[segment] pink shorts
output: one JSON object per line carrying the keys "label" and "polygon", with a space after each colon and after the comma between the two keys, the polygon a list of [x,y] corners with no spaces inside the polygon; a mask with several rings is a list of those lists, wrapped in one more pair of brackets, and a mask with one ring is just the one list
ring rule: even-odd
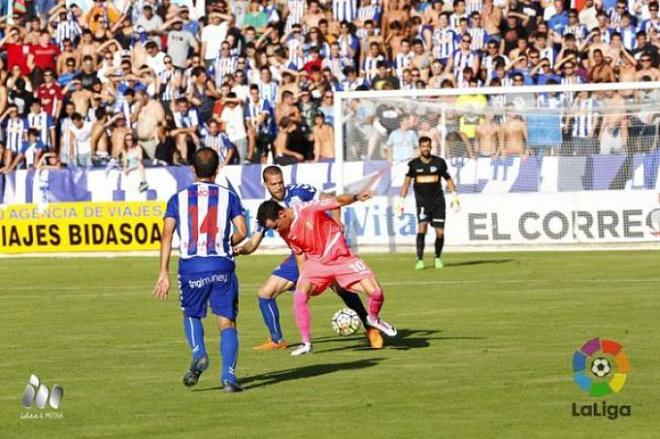
{"label": "pink shorts", "polygon": [[299,277],[298,284],[311,283],[314,287],[312,294],[316,295],[321,293],[329,287],[333,282],[337,282],[341,287],[346,289],[364,279],[372,278],[374,275],[366,263],[360,258],[356,256],[350,256],[348,257],[341,257],[335,261],[328,263],[321,263],[320,261],[308,259],[304,264],[302,272]]}

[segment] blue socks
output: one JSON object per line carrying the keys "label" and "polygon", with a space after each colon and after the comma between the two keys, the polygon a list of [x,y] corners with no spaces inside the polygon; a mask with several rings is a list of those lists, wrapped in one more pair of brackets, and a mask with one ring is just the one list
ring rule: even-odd
{"label": "blue socks", "polygon": [[183,319],[185,334],[193,355],[193,360],[195,361],[207,355],[204,340],[204,329],[201,320],[198,318],[184,316],[184,321]]}
{"label": "blue socks", "polygon": [[259,297],[258,300],[263,319],[270,333],[271,340],[276,343],[281,341],[283,337],[280,322],[279,310],[275,299],[268,299]]}
{"label": "blue socks", "polygon": [[235,370],[238,354],[238,339],[237,330],[234,328],[229,328],[221,331],[220,344],[220,349],[222,360],[222,374],[221,381],[228,381],[233,383],[237,383],[237,379],[235,374]]}

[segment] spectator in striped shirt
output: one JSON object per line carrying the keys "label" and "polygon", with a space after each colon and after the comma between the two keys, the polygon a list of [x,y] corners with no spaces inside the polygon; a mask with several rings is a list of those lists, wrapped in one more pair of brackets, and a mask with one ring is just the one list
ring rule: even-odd
{"label": "spectator in striped shirt", "polygon": [[174,114],[175,129],[170,132],[170,135],[175,138],[180,160],[180,164],[188,164],[189,141],[193,143],[195,148],[199,148],[201,144],[198,134],[199,123],[196,110],[191,108],[187,98],[180,98],[176,100],[176,110]]}
{"label": "spectator in striped shirt", "polygon": [[20,151],[27,136],[26,136],[28,128],[25,120],[21,118],[16,105],[10,104],[4,114],[0,115],[0,126],[2,143],[0,141],[0,155],[3,165],[0,169],[0,173],[8,168]]}
{"label": "spectator in striped shirt", "polygon": [[235,162],[234,158],[236,157],[236,147],[231,141],[226,133],[222,131],[219,122],[212,118],[202,130],[201,139],[201,146],[214,149],[218,153],[220,160],[220,166],[225,166]]}
{"label": "spectator in striped shirt", "polygon": [[41,143],[50,149],[54,149],[56,144],[55,137],[56,128],[51,115],[43,111],[41,102],[38,100],[34,100],[31,105],[29,114],[27,116],[28,128],[37,130]]}
{"label": "spectator in striped shirt", "polygon": [[35,129],[28,129],[26,139],[22,144],[21,148],[11,164],[4,169],[4,173],[10,173],[19,167],[23,167],[28,169],[33,168],[39,160],[40,156],[48,150],[47,146],[43,144],[39,137],[39,132]]}

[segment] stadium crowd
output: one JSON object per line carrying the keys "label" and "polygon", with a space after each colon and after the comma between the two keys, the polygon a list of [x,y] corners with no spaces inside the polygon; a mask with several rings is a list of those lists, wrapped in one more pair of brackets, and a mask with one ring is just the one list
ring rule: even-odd
{"label": "stadium crowd", "polygon": [[[0,112],[2,153],[0,171],[9,172],[23,165],[116,167],[143,172],[143,165],[187,164],[194,150],[204,145],[218,150],[224,163],[275,163],[284,165],[308,161],[331,161],[334,157],[334,91],[479,87],[648,81],[659,80],[660,21],[657,0],[433,0],[13,0],[0,2]],[[353,151],[356,158],[370,156],[379,142],[387,143],[387,156],[398,159],[396,143],[412,144],[421,133],[464,145],[447,153],[487,156],[529,154],[532,121],[513,113],[507,116],[479,113],[478,108],[514,106],[512,102],[497,102],[498,96],[469,95],[455,98],[456,108],[477,108],[476,116],[460,114],[421,118],[395,107],[395,126],[381,124],[388,108],[371,108],[364,102],[351,102],[353,118],[348,130],[369,147]],[[657,139],[657,118],[653,115],[632,124],[626,115],[597,117],[598,109],[625,103],[629,96],[615,91],[604,94],[574,93],[527,95],[521,99],[526,108],[572,107],[575,111],[559,118],[560,145],[549,145],[564,154],[619,152],[627,147],[627,137],[652,129]],[[498,141],[483,149],[475,139],[496,133]],[[599,149],[602,135],[616,138],[611,148]],[[576,144],[566,140],[569,136],[590,140]]]}

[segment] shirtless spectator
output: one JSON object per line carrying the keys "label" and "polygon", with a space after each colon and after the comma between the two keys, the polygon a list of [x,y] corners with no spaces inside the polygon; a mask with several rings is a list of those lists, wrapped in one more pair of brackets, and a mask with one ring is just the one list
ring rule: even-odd
{"label": "shirtless spectator", "polygon": [[475,144],[475,153],[477,157],[495,157],[501,143],[502,131],[501,127],[495,122],[493,111],[486,111],[483,118],[477,126],[475,131],[476,135]]}
{"label": "shirtless spectator", "polygon": [[600,154],[613,154],[625,152],[625,147],[628,137],[628,125],[626,115],[621,113],[621,109],[625,104],[624,100],[615,90],[610,90],[603,93],[601,97],[601,105],[603,113],[603,117],[602,126],[600,130]]}
{"label": "shirtless spectator", "polygon": [[599,49],[597,49],[592,52],[589,62],[590,67],[589,69],[588,76],[589,82],[595,83],[606,82],[615,82],[615,77],[613,69],[604,59],[603,52]]}
{"label": "shirtless spectator", "polygon": [[65,90],[68,92],[71,88],[72,89],[70,97],[70,101],[73,102],[77,112],[82,115],[87,115],[93,98],[93,94],[90,90],[83,88],[82,82],[79,80],[72,80]]}
{"label": "shirtless spectator", "polygon": [[146,154],[149,159],[155,159],[156,146],[159,142],[156,134],[158,127],[165,125],[165,114],[162,105],[158,101],[151,99],[145,91],[140,91],[135,93],[136,103],[136,107],[135,112],[137,116],[135,126],[138,144],[143,148]]}
{"label": "shirtless spectator", "polygon": [[314,125],[312,133],[314,138],[314,162],[334,162],[334,135],[333,128],[325,122],[325,119],[323,113],[317,113],[314,117]]}
{"label": "shirtless spectator", "polygon": [[131,132],[131,129],[127,126],[125,117],[122,112],[117,112],[113,118],[114,120],[114,126],[111,126],[112,130],[110,135],[111,153],[111,157],[114,159],[118,159],[120,157],[124,142],[125,135]]}
{"label": "shirtless spectator", "polygon": [[502,130],[500,147],[499,152],[499,156],[503,158],[514,156],[527,157],[527,126],[520,115],[514,114],[507,117],[507,121],[503,125]]}
{"label": "shirtless spectator", "polygon": [[660,70],[653,66],[653,59],[651,53],[644,52],[639,60],[641,67],[636,73],[635,78],[638,81],[642,81],[646,76],[652,81],[656,81],[660,80]]}

